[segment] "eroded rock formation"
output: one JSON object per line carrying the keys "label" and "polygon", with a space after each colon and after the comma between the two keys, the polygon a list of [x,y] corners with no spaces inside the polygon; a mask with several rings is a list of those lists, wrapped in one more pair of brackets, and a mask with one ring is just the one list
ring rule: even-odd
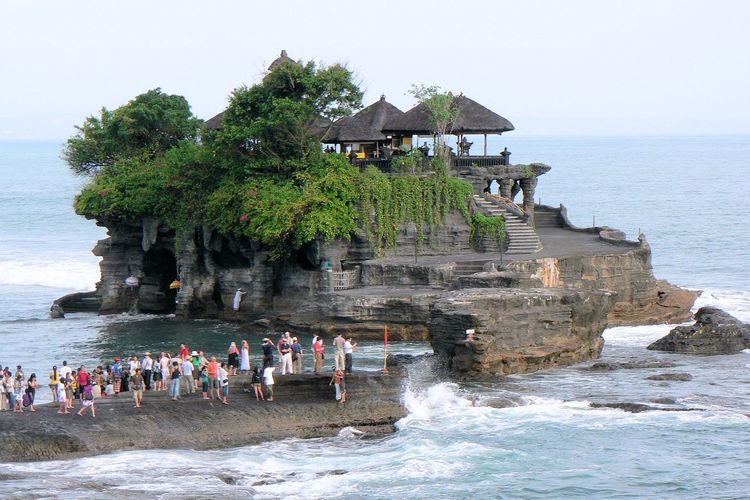
{"label": "eroded rock formation", "polygon": [[722,310],[714,307],[702,307],[695,314],[695,323],[690,326],[679,326],[671,330],[669,334],[649,345],[647,349],[690,354],[701,354],[708,355],[736,353],[744,349],[750,348],[750,324],[744,323]]}
{"label": "eroded rock formation", "polygon": [[[447,293],[432,305],[430,313],[430,325],[431,341],[436,354],[447,357],[451,369],[455,372],[469,375],[523,373],[597,358],[603,346],[601,334],[605,327],[612,297],[607,292],[544,288],[525,290],[503,289],[469,289]],[[467,335],[466,330],[475,332]]]}

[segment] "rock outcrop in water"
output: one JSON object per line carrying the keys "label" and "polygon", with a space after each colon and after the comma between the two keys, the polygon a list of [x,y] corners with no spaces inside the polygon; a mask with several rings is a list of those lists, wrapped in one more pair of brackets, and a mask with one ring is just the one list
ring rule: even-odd
{"label": "rock outcrop in water", "polygon": [[669,334],[649,345],[647,349],[681,353],[711,355],[722,354],[733,354],[750,347],[750,324],[744,323],[722,310],[714,307],[702,307],[695,314],[695,324],[690,326],[679,326],[671,330]]}
{"label": "rock outcrop in water", "polygon": [[399,369],[392,369],[390,376],[370,376],[358,374],[347,377],[348,402],[343,406],[334,400],[333,389],[328,384],[330,377],[306,375],[277,377],[274,402],[256,402],[254,395],[242,392],[242,386],[249,387],[249,377],[238,376],[231,378],[229,407],[215,401],[206,401],[199,395],[187,396],[177,402],[170,401],[165,392],[146,393],[142,409],[133,408],[130,393],[122,393],[119,398],[109,397],[97,401],[97,416],[57,415],[57,405],[40,405],[35,413],[5,413],[0,431],[0,455],[4,461],[25,461],[58,459],[128,450],[189,448],[206,449],[238,446],[293,437],[304,438],[335,436],[342,428],[353,427],[370,436],[393,432],[395,422],[407,414],[401,400],[403,378]]}
{"label": "rock outcrop in water", "polygon": [[[598,357],[604,344],[601,333],[605,327],[612,297],[609,293],[598,291],[584,291],[561,289],[532,289],[528,290],[496,289],[467,289],[446,294],[432,305],[430,313],[431,341],[437,355],[446,356],[454,372],[468,375],[522,373],[585,361]],[[475,332],[467,336],[466,330]]]}

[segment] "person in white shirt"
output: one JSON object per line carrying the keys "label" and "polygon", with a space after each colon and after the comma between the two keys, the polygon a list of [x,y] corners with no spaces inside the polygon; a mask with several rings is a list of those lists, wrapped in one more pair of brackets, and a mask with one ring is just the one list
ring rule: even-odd
{"label": "person in white shirt", "polygon": [[145,391],[151,391],[151,384],[153,376],[153,371],[154,361],[151,357],[151,352],[146,352],[144,357],[141,362],[142,373],[144,378]]}
{"label": "person in white shirt", "polygon": [[345,359],[345,370],[346,374],[352,374],[353,352],[353,348],[357,346],[357,344],[352,342],[352,338],[350,336],[344,343],[344,347],[343,347]]}
{"label": "person in white shirt", "polygon": [[273,373],[275,369],[273,366],[267,366],[263,371],[263,382],[266,387],[268,395],[265,401],[273,401],[273,388],[274,382]]}
{"label": "person in white shirt", "polygon": [[194,368],[190,358],[186,358],[182,363],[181,368],[181,372],[183,380],[185,384],[186,390],[186,394],[191,394],[195,392],[195,388],[193,378],[193,370]]}
{"label": "person in white shirt", "polygon": [[62,366],[58,371],[61,379],[64,379],[69,378],[72,372],[72,369],[67,365],[67,361],[63,361]]}
{"label": "person in white shirt", "polygon": [[221,362],[219,369],[219,377],[220,391],[221,397],[223,404],[228,405],[229,383],[228,378],[229,374],[227,370],[227,363]]}

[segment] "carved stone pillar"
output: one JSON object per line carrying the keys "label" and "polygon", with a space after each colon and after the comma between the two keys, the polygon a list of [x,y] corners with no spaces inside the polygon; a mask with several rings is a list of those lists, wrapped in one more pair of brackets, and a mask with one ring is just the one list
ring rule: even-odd
{"label": "carved stone pillar", "polygon": [[537,179],[534,175],[520,180],[520,185],[523,192],[523,207],[528,223],[532,226],[534,226],[534,202],[535,188],[537,184]]}
{"label": "carved stone pillar", "polygon": [[500,194],[503,198],[512,199],[512,189],[515,182],[513,179],[509,179],[503,178],[498,181]]}

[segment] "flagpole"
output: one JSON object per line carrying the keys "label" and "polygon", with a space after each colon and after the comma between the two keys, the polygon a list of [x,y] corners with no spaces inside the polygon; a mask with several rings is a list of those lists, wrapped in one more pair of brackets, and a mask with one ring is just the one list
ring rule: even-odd
{"label": "flagpole", "polygon": [[383,373],[388,375],[387,360],[388,338],[388,329],[387,324],[385,324],[384,329],[384,358]]}

